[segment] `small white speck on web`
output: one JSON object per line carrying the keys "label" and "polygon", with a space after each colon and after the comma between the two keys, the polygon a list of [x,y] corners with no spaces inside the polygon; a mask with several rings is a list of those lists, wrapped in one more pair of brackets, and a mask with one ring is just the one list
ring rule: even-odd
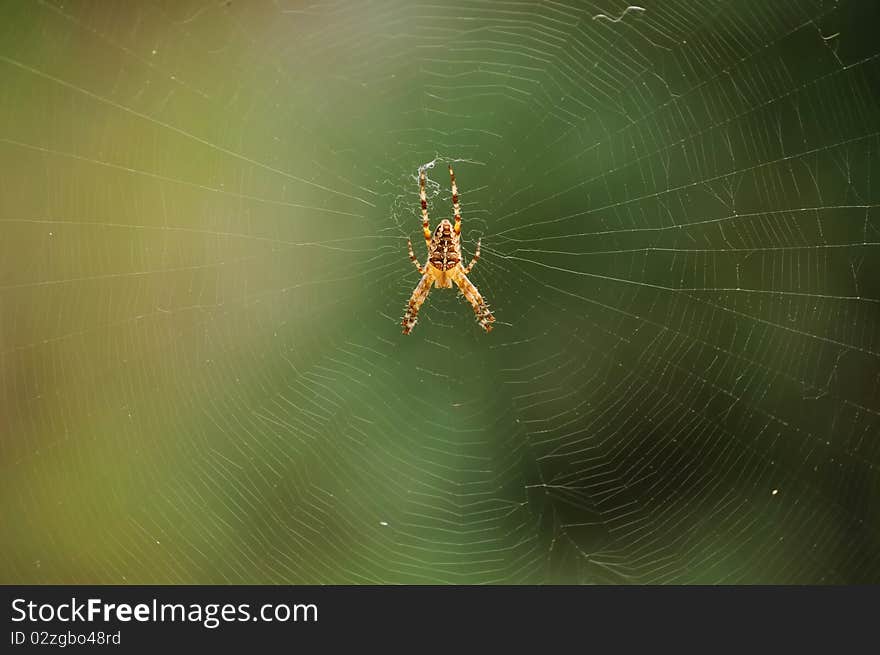
{"label": "small white speck on web", "polygon": [[389,525],[388,522],[384,521],[381,521],[379,522],[381,526],[386,527]]}
{"label": "small white speck on web", "polygon": [[772,495],[777,495],[779,490],[777,489],[773,489],[772,491]]}

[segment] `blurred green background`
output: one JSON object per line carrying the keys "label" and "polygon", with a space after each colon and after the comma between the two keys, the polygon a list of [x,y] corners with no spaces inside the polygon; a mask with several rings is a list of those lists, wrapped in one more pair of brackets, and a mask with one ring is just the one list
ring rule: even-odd
{"label": "blurred green background", "polygon": [[[877,583],[880,579],[880,70],[877,3],[852,1],[599,2],[169,2],[3,2],[0,25],[0,583]],[[411,336],[400,335],[400,317],[418,277],[406,255],[408,237],[422,261],[416,170],[429,162],[431,220],[452,214],[446,163],[454,163],[462,199],[465,254],[482,237],[483,257],[470,276],[495,310],[497,330],[484,335],[458,293],[434,289]]]}

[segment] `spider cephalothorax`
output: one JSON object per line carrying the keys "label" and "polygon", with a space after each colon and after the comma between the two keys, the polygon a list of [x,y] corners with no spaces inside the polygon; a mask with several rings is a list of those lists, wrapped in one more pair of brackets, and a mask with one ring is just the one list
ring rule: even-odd
{"label": "spider cephalothorax", "polygon": [[454,282],[472,306],[481,327],[487,332],[491,331],[495,319],[477,288],[471,283],[467,276],[480,257],[480,241],[478,240],[474,257],[467,267],[462,264],[461,241],[461,225],[460,206],[454,172],[450,164],[449,169],[451,183],[454,214],[454,224],[443,218],[432,234],[429,225],[426,191],[426,175],[423,167],[419,172],[419,185],[423,230],[428,252],[428,258],[425,266],[420,265],[413,252],[412,245],[408,240],[409,256],[422,276],[409,301],[402,323],[403,334],[410,334],[417,321],[418,311],[426,299],[432,284],[438,288],[452,288]]}

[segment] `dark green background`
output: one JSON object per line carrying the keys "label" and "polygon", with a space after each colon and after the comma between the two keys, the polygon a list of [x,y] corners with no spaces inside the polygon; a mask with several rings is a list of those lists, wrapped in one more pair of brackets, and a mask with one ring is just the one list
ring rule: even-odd
{"label": "dark green background", "polygon": [[[880,581],[880,72],[877,3],[810,1],[649,2],[627,12],[622,2],[4,2],[0,35],[0,583],[543,583],[828,583]],[[451,214],[446,163],[455,162],[463,208],[465,253],[482,237],[483,258],[470,276],[497,313],[497,330],[485,336],[456,292],[433,290],[411,337],[400,335],[400,316],[418,277],[405,253],[410,236],[421,259],[416,170],[432,160],[430,212],[434,221]]]}

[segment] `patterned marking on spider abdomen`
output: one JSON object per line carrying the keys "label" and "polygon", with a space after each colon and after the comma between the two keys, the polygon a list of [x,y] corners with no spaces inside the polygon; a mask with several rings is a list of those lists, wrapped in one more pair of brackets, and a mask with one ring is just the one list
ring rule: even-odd
{"label": "patterned marking on spider abdomen", "polygon": [[460,257],[456,245],[452,224],[447,220],[443,220],[436,229],[433,236],[431,244],[431,252],[429,257],[429,261],[432,266],[441,270],[449,270],[456,267],[460,261]]}

